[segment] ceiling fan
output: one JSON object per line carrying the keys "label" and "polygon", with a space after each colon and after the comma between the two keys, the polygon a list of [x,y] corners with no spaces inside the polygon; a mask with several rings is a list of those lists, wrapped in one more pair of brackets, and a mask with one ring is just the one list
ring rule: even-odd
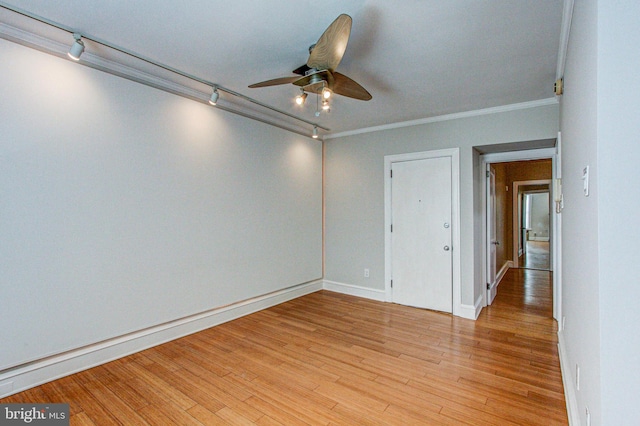
{"label": "ceiling fan", "polygon": [[367,101],[373,98],[364,87],[345,75],[335,71],[345,52],[351,31],[352,19],[349,15],[341,14],[334,21],[324,32],[317,42],[309,48],[309,57],[306,64],[291,71],[298,76],[283,77],[252,84],[248,88],[255,88],[286,84],[293,84],[301,88],[302,93],[306,98],[306,92],[325,95],[327,89],[334,93],[355,99]]}

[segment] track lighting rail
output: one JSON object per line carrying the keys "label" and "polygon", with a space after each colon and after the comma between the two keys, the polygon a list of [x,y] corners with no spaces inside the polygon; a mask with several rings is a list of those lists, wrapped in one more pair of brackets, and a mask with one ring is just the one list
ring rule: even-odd
{"label": "track lighting rail", "polygon": [[[198,83],[212,87],[214,91],[220,91],[258,106],[265,109],[306,124],[313,127],[313,131],[317,136],[317,129],[321,129],[327,131],[331,130],[316,123],[274,107],[213,82],[208,81],[199,77],[155,61],[121,47],[116,46],[104,40],[85,34],[79,34],[72,29],[53,21],[7,5],[0,3],[1,8],[45,24],[73,35],[75,41],[74,46],[78,48],[78,43],[82,46],[82,39],[96,43],[158,68],[169,72]],[[226,111],[233,113],[290,131],[307,136],[309,135],[277,123],[271,122],[264,118],[256,117],[250,114],[227,107],[223,107],[218,104],[217,107]],[[109,70],[102,68],[98,68],[108,72]],[[186,96],[192,99],[193,96]],[[143,81],[135,80],[143,83]]]}

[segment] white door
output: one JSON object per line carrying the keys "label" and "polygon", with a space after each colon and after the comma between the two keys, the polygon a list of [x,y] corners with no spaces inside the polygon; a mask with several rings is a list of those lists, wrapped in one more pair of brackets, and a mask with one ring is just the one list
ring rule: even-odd
{"label": "white door", "polygon": [[487,282],[489,285],[487,291],[487,304],[491,304],[495,295],[494,289],[496,278],[496,256],[498,242],[497,237],[496,204],[495,172],[488,164],[487,192],[488,196],[487,209],[487,251],[489,255],[487,258]]}
{"label": "white door", "polygon": [[391,192],[391,266],[393,302],[406,305],[448,312],[452,312],[452,251],[456,248],[451,246],[452,190],[452,159],[448,156],[416,160],[395,162],[392,165]]}

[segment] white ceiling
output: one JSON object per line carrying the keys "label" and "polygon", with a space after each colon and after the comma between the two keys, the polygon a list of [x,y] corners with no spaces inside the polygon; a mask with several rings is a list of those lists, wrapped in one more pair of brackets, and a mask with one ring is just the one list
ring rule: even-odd
{"label": "white ceiling", "polygon": [[[331,129],[331,134],[448,114],[552,98],[559,48],[563,0],[409,0],[393,2],[382,0],[325,0],[321,2],[304,0],[188,0],[109,0],[9,0],[3,4],[41,17],[86,35],[222,86]],[[309,102],[301,109],[292,102],[299,89],[291,84],[250,90],[249,84],[273,78],[294,75],[290,72],[307,61],[309,45],[316,42],[328,25],[342,12],[354,18],[350,41],[338,71],[361,83],[374,97],[367,102],[337,96],[333,98],[331,113],[315,117],[315,102]]]}

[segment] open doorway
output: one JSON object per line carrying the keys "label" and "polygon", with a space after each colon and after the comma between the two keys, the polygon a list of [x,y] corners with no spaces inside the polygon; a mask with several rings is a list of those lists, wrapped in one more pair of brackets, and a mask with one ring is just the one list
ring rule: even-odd
{"label": "open doorway", "polygon": [[518,268],[538,269],[551,271],[552,247],[550,243],[552,239],[551,212],[551,179],[519,181],[513,182],[513,206],[512,225],[513,251],[512,255],[513,261],[513,267]]}
{"label": "open doorway", "polygon": [[[518,270],[536,272],[531,269],[518,269],[521,265],[529,267],[529,260],[533,260],[540,250],[543,257],[550,259],[543,266],[535,265],[535,269],[542,273],[550,273],[556,263],[555,255],[557,239],[557,219],[551,207],[554,198],[552,184],[558,160],[555,149],[531,149],[533,150],[483,153],[481,159],[486,185],[482,186],[482,201],[486,209],[483,222],[485,271],[487,287],[484,306],[490,305],[497,294],[500,281],[510,271]],[[544,193],[548,207],[543,214],[549,219],[548,229],[540,230],[531,223],[523,223],[522,208],[523,201],[532,203],[536,196],[526,197],[538,193]],[[549,275],[553,280],[553,315],[556,319],[559,312],[558,301],[559,287],[556,287],[555,274]],[[536,220],[530,215],[529,221]]]}
{"label": "open doorway", "polygon": [[521,221],[524,226],[524,233],[521,233],[522,244],[524,248],[522,255],[519,259],[519,264],[521,268],[530,269],[551,270],[551,265],[550,236],[551,232],[550,219],[550,193],[548,189],[546,190],[531,190],[523,192],[522,199],[523,208]]}
{"label": "open doorway", "polygon": [[[481,293],[484,306],[490,305],[498,292],[498,285],[507,272],[520,271],[517,275],[533,273],[550,275],[552,282],[552,290],[553,318],[557,320],[562,317],[561,305],[562,289],[560,261],[561,247],[561,216],[554,207],[558,195],[554,179],[560,178],[560,133],[557,139],[551,140],[531,141],[489,146],[473,147],[479,155],[476,169],[479,174],[476,188],[482,219],[477,225],[482,237],[482,276],[486,278],[486,291]],[[549,242],[550,271],[541,271],[515,268],[515,262],[521,259],[512,254],[518,250],[513,238],[514,230],[517,236],[519,225],[513,223],[514,200],[518,191],[514,190],[513,181],[545,180],[551,200]],[[512,167],[513,163],[545,165],[546,171],[544,175],[532,174],[524,167]],[[494,256],[497,263],[495,269],[495,280],[491,280],[491,261]],[[495,193],[492,193],[491,182],[494,182]],[[495,233],[491,228],[494,223]],[[494,206],[495,213],[490,212]]]}

